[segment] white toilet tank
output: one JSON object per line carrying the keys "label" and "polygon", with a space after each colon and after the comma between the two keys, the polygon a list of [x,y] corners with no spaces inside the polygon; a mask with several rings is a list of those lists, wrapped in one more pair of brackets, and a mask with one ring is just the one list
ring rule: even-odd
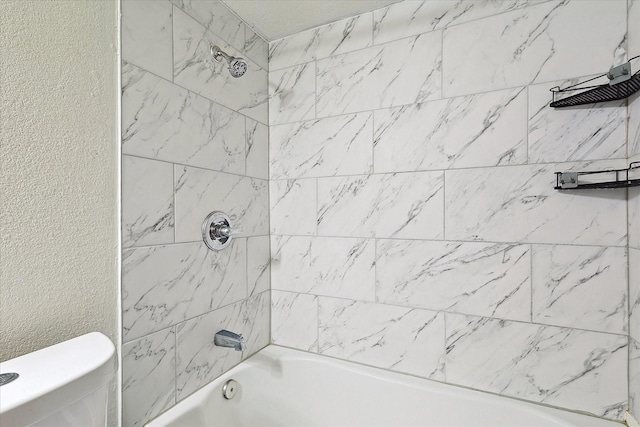
{"label": "white toilet tank", "polygon": [[0,426],[7,427],[35,426],[40,427],[81,427],[106,426],[108,384],[115,374],[117,364],[114,344],[104,334],[94,332],[0,363],[0,374],[13,372],[19,374],[18,378],[7,384],[0,386]]}

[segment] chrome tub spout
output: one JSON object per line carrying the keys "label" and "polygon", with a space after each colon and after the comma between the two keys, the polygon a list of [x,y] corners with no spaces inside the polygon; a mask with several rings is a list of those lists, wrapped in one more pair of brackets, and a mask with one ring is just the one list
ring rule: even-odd
{"label": "chrome tub spout", "polygon": [[217,346],[232,348],[238,351],[244,351],[246,348],[246,341],[243,336],[226,330],[220,330],[215,334],[214,339],[214,344]]}

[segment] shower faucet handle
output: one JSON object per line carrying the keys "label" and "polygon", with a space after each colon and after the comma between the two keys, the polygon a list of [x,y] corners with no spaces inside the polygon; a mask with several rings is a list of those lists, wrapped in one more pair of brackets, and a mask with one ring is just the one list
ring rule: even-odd
{"label": "shower faucet handle", "polygon": [[205,219],[202,225],[202,234],[203,240],[209,249],[216,251],[220,251],[230,245],[232,238],[240,234],[241,230],[231,225],[231,220],[227,214],[219,211],[212,211]]}

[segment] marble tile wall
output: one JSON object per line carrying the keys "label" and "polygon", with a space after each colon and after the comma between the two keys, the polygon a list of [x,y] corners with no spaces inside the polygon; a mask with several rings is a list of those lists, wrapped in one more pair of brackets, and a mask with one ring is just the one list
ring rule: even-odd
{"label": "marble tile wall", "polygon": [[565,87],[606,71],[616,62],[638,54],[638,1],[619,0],[530,0],[458,2],[409,0],[269,43],[270,223],[272,254],[272,343],[618,420],[633,400],[639,401],[638,331],[640,258],[638,223],[640,194],[624,190],[559,192],[553,189],[556,171],[622,168],[637,150],[637,99],[561,110],[549,108],[551,86]]}
{"label": "marble tile wall", "polygon": [[[629,308],[630,312],[629,325],[630,342],[629,347],[629,401],[630,410],[636,420],[640,420],[640,188],[629,189],[628,201],[629,291]],[[640,92],[628,99],[628,143],[627,148],[630,161],[640,162]],[[632,57],[640,55],[640,0],[628,0],[628,32],[629,54]],[[640,70],[640,57],[631,64],[634,72]],[[640,177],[640,172],[635,176]]]}
{"label": "marble tile wall", "polygon": [[[123,251],[122,255],[123,395],[123,427],[140,426],[270,343],[270,266],[269,237],[267,43],[218,1],[172,0],[137,1],[122,0],[122,205]],[[226,251],[210,252],[201,240],[200,227],[206,215],[213,210],[224,210],[243,231]],[[246,58],[249,70],[241,80],[232,78],[223,65],[210,59],[208,44],[215,43],[230,54]],[[221,328],[244,334],[249,349],[242,353],[213,346],[213,336]]]}

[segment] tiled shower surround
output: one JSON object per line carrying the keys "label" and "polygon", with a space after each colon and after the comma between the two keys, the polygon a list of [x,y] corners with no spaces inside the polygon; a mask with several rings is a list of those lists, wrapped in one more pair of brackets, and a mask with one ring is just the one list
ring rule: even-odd
{"label": "tiled shower surround", "polygon": [[[269,260],[267,44],[222,5],[213,1],[165,0],[142,1],[122,0],[122,157],[123,205],[122,304],[123,426],[140,426],[269,343],[270,335],[270,283]],[[227,212],[243,232],[225,252],[210,252],[202,242],[200,227],[206,215],[215,209]],[[223,65],[212,60],[208,50],[212,42],[230,54],[247,58],[249,70],[243,79],[233,79]],[[249,349],[243,353],[214,346],[214,333],[223,328],[245,335]]]}
{"label": "tiled shower surround", "polygon": [[623,168],[640,153],[639,98],[557,111],[549,107],[551,86],[565,87],[604,72],[640,52],[640,1],[518,1],[406,1],[270,43],[269,80],[272,342],[418,376],[620,420],[629,404],[640,416],[640,304],[639,191],[626,189],[557,192],[554,172]]}
{"label": "tiled shower surround", "polygon": [[[640,52],[640,0],[405,1],[267,44],[216,0],[122,0],[123,301],[123,425],[138,426],[178,402],[270,342],[436,380],[620,420],[628,406],[639,417],[640,413],[640,190],[554,191],[555,171],[621,168],[640,157],[640,96],[618,102],[560,110],[549,109],[550,88],[583,81]],[[211,210],[225,210],[244,230],[225,252],[208,252],[200,238],[200,223]],[[248,59],[249,72],[236,80],[209,56],[209,43]],[[250,349],[243,354],[213,346],[213,334],[222,327],[245,334]]]}

